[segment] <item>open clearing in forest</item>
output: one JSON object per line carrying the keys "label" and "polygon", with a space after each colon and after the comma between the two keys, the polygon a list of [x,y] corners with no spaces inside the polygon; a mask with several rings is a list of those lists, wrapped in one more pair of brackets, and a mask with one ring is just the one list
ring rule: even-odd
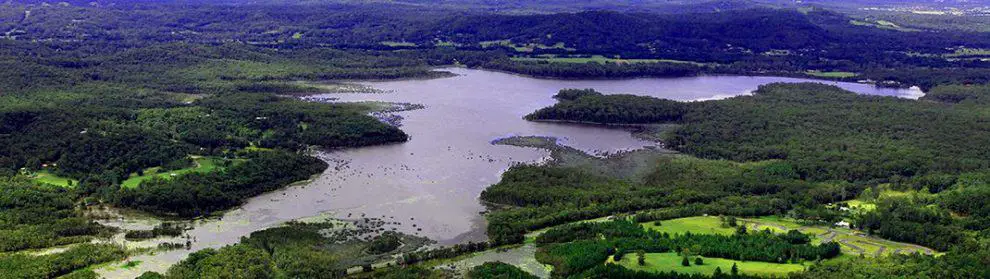
{"label": "open clearing in forest", "polygon": [[419,46],[415,43],[402,41],[381,41],[380,44],[392,47],[415,47]]}
{"label": "open clearing in forest", "polygon": [[853,25],[862,26],[867,26],[881,29],[892,30],[903,32],[919,32],[923,30],[914,28],[910,28],[901,26],[893,22],[885,20],[873,20],[865,19],[863,20],[850,20],[849,23]]}
{"label": "open clearing in forest", "polygon": [[804,270],[804,266],[800,264],[785,264],[761,262],[749,261],[740,261],[718,258],[703,258],[704,264],[699,266],[694,264],[694,257],[690,257],[691,266],[682,266],[682,257],[676,253],[648,253],[644,255],[645,259],[645,265],[639,265],[636,253],[626,253],[618,263],[619,264],[630,269],[651,272],[670,272],[702,274],[710,275],[714,273],[716,267],[720,268],[722,272],[726,274],[730,273],[731,268],[734,262],[740,273],[745,274],[782,277],[791,272],[799,272]]}
{"label": "open clearing in forest", "polygon": [[853,210],[861,211],[865,212],[875,210],[877,205],[871,202],[867,202],[860,200],[849,200],[849,201],[844,202],[848,204],[850,209]]}
{"label": "open clearing in forest", "polygon": [[728,235],[735,232],[735,228],[725,227],[721,227],[721,222],[718,217],[704,216],[706,217],[692,217],[682,218],[660,221],[660,226],[656,226],[656,222],[647,222],[642,224],[645,228],[667,233],[672,235],[683,234],[689,232],[693,234],[713,234]]}
{"label": "open clearing in forest", "polygon": [[840,71],[833,72],[811,71],[807,71],[806,74],[812,76],[816,77],[831,78],[845,78],[854,77],[858,75],[857,73],[849,72],[838,72]]}
{"label": "open clearing in forest", "polygon": [[68,188],[75,187],[73,186],[78,185],[78,181],[73,179],[68,178],[60,177],[47,171],[40,171],[30,175],[31,179],[37,182],[56,186]]}
{"label": "open clearing in forest", "polygon": [[217,168],[218,159],[206,157],[197,157],[193,159],[196,166],[170,171],[160,171],[161,167],[154,167],[143,170],[144,175],[139,175],[136,173],[132,173],[129,177],[121,183],[121,188],[134,188],[140,185],[141,182],[151,179],[155,177],[167,179],[174,176],[178,176],[194,172],[199,173],[206,173],[215,171]]}
{"label": "open clearing in forest", "polygon": [[[776,233],[784,233],[790,230],[797,230],[812,236],[812,243],[816,244],[828,241],[835,241],[839,243],[844,254],[853,255],[865,254],[867,256],[877,256],[895,254],[906,254],[916,252],[927,254],[936,253],[931,249],[917,245],[892,241],[870,236],[860,231],[843,228],[831,228],[823,226],[807,226],[799,224],[790,219],[770,216],[751,219],[747,218],[739,218],[737,222],[741,225],[745,225],[749,231],[760,230],[770,230]],[[682,234],[686,232],[701,234],[720,234],[727,235],[735,232],[735,228],[727,227],[722,227],[719,217],[711,216],[697,216],[661,221],[661,225],[657,226],[652,222],[640,223],[647,229],[651,229],[672,234]]]}
{"label": "open clearing in forest", "polygon": [[532,52],[537,49],[562,49],[568,51],[577,51],[573,48],[566,47],[566,44],[562,42],[558,42],[553,45],[547,45],[536,43],[528,43],[520,44],[514,43],[510,40],[494,40],[492,41],[483,41],[478,44],[483,48],[487,48],[497,46],[504,46],[513,48],[517,52]]}

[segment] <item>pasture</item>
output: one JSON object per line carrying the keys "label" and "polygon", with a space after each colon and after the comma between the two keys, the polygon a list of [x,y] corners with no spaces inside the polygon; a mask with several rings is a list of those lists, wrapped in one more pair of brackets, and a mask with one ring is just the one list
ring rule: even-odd
{"label": "pasture", "polygon": [[[748,231],[763,230],[769,230],[775,233],[785,233],[790,230],[796,230],[812,236],[812,243],[816,244],[829,241],[839,242],[843,253],[848,255],[883,256],[893,254],[906,254],[916,252],[927,254],[935,253],[932,249],[917,245],[886,240],[878,237],[870,236],[863,232],[847,228],[800,224],[791,219],[771,216],[756,218],[738,218],[738,224],[746,226]],[[689,232],[697,234],[719,234],[726,235],[735,233],[735,228],[723,227],[719,217],[711,216],[697,216],[660,221],[661,225],[657,226],[652,222],[640,223],[645,228],[668,233],[672,235]]]}
{"label": "pasture", "polygon": [[708,275],[713,274],[716,268],[720,268],[723,273],[729,274],[734,262],[740,273],[754,275],[784,277],[789,273],[794,272],[799,272],[804,270],[804,266],[800,264],[785,264],[761,262],[749,261],[741,261],[718,258],[703,258],[704,263],[701,265],[694,265],[694,257],[690,258],[691,264],[688,266],[682,266],[682,257],[676,253],[648,253],[644,255],[645,259],[645,265],[639,265],[636,253],[627,253],[621,259],[618,264],[629,269],[650,272],[668,272],[673,271],[679,273],[702,274]]}

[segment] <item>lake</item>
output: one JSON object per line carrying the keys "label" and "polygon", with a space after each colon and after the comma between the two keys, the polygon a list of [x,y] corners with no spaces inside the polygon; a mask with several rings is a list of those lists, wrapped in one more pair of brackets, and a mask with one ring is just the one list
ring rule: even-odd
{"label": "lake", "polygon": [[[331,168],[314,180],[254,197],[238,208],[227,212],[220,218],[197,220],[188,234],[193,238],[192,250],[178,250],[131,257],[144,263],[132,269],[103,268],[99,273],[110,278],[125,277],[132,278],[146,271],[163,271],[195,250],[236,243],[242,236],[292,220],[321,214],[342,219],[373,217],[402,223],[392,226],[403,232],[429,237],[443,244],[485,240],[484,220],[480,213],[486,209],[478,200],[481,191],[499,180],[500,174],[513,164],[521,162],[541,162],[549,154],[543,150],[490,144],[493,139],[518,135],[556,136],[563,144],[592,153],[612,152],[647,147],[655,144],[635,138],[626,129],[587,125],[524,122],[523,116],[537,109],[554,104],[553,95],[562,88],[593,88],[605,93],[626,93],[686,101],[716,99],[749,94],[760,85],[776,82],[817,82],[831,84],[863,94],[918,98],[924,94],[918,89],[889,89],[863,84],[776,77],[710,76],[683,78],[644,78],[620,80],[549,80],[489,71],[458,68],[444,68],[458,76],[428,80],[411,80],[359,83],[381,90],[386,93],[336,93],[323,95],[342,102],[373,101],[422,104],[424,109],[400,112],[402,129],[412,137],[407,143],[320,152],[319,157],[330,162]],[[137,224],[148,227],[143,221],[125,218],[109,222],[116,225]]]}

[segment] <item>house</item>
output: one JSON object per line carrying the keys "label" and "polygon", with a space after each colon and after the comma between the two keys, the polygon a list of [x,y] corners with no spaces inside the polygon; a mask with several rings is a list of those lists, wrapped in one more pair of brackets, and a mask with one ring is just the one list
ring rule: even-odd
{"label": "house", "polygon": [[834,224],[835,226],[845,228],[850,228],[850,223],[849,223],[845,221],[839,221]]}

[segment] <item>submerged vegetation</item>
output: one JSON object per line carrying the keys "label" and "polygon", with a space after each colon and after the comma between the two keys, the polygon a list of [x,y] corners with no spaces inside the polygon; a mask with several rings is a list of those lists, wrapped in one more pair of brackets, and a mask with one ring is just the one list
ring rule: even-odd
{"label": "submerged vegetation", "polygon": [[5,278],[57,278],[77,276],[84,279],[93,274],[84,270],[73,272],[91,265],[126,258],[126,253],[123,247],[106,244],[81,244],[59,253],[34,256],[22,254],[0,255],[0,267],[4,272]]}
{"label": "submerged vegetation", "polygon": [[147,273],[142,276],[160,276],[166,278],[272,278],[282,276],[290,278],[339,278],[347,274],[349,269],[355,266],[370,269],[372,264],[391,259],[394,255],[413,252],[431,243],[427,239],[393,232],[387,232],[369,241],[369,235],[373,235],[380,228],[375,221],[362,221],[354,224],[333,222],[292,222],[284,226],[258,231],[245,238],[238,244],[217,249],[208,249],[196,252],[178,264],[170,268],[165,274]]}
{"label": "submerged vegetation", "polygon": [[49,247],[88,242],[99,235],[111,230],[83,217],[76,209],[77,194],[64,189],[41,185],[35,185],[30,181],[19,178],[3,178],[0,183],[0,206],[3,210],[0,214],[0,251],[5,252]]}

